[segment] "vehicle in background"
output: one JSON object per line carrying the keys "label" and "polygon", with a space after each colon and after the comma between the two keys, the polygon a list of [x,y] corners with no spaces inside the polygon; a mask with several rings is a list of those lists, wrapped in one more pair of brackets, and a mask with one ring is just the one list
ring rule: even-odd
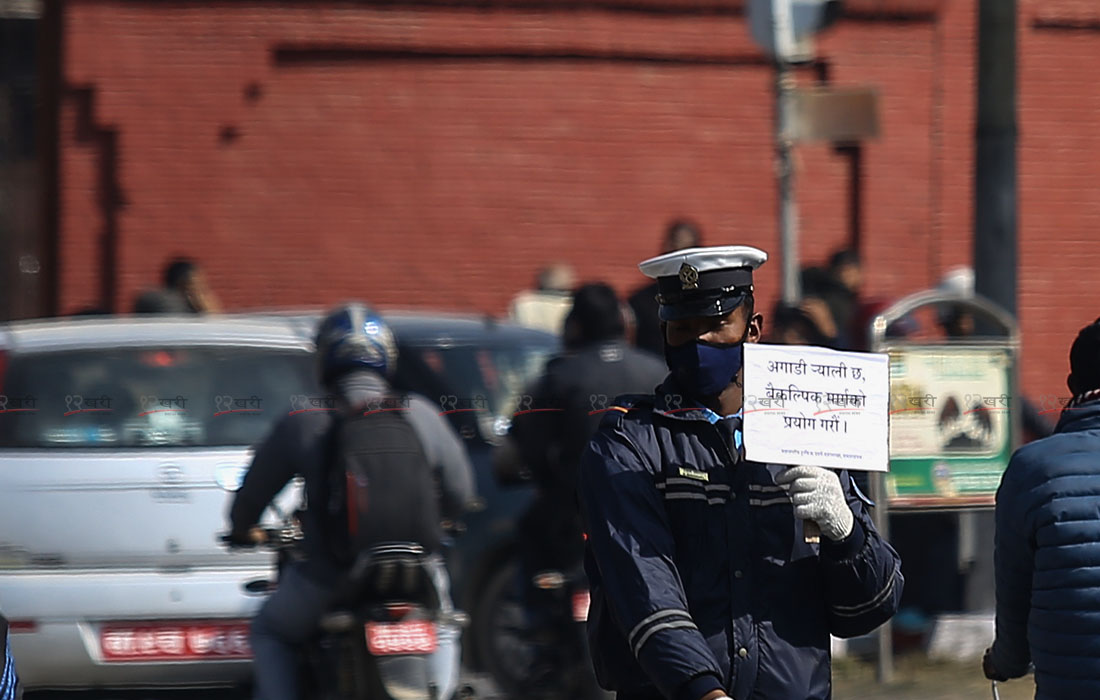
{"label": "vehicle in background", "polygon": [[[311,349],[318,313],[267,313],[229,316],[74,319],[22,322],[0,327],[0,605],[15,622],[13,643],[27,687],[59,687],[235,684],[248,678],[247,622],[262,600],[244,586],[270,576],[272,557],[261,553],[230,556],[215,542],[231,498],[257,445],[280,416],[296,411],[327,410],[330,404],[317,385]],[[479,505],[464,518],[465,534],[455,539],[448,554],[455,605],[474,617],[464,647],[466,664],[481,668],[489,645],[488,621],[477,619],[478,611],[498,609],[486,602],[486,592],[498,591],[515,546],[515,522],[534,496],[529,486],[499,488],[492,474],[491,454],[527,388],[559,345],[556,336],[478,317],[411,312],[386,313],[402,353],[394,385],[436,401],[463,438],[476,471]],[[295,508],[300,490],[288,488],[278,499],[284,513]]]}
{"label": "vehicle in background", "polygon": [[[271,554],[230,555],[220,548],[214,535],[223,525],[230,499],[251,459],[250,446],[259,442],[279,417],[300,408],[302,397],[318,396],[309,336],[284,319],[193,317],[67,319],[15,323],[0,327],[0,605],[12,622],[11,644],[26,688],[237,684],[249,676],[248,622],[260,600],[244,587],[249,581],[269,577]],[[280,507],[290,508],[293,496],[288,488]]]}

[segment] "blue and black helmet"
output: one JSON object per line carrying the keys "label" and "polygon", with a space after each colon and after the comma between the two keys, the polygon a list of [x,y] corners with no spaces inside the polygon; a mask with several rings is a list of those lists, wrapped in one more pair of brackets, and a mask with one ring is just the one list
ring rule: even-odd
{"label": "blue and black helmet", "polygon": [[366,369],[387,377],[395,368],[397,359],[397,346],[392,332],[381,316],[364,304],[350,303],[338,307],[328,313],[319,325],[315,341],[317,358],[322,382],[328,384],[350,371]]}

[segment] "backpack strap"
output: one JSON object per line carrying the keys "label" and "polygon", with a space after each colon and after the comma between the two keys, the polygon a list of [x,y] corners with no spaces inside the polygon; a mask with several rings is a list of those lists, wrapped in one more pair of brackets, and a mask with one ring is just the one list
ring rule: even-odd
{"label": "backpack strap", "polygon": [[321,483],[317,493],[321,496],[318,503],[307,503],[307,508],[316,509],[317,517],[316,521],[322,528],[324,549],[339,563],[348,564],[348,542],[346,530],[342,523],[336,522],[337,502],[349,499],[349,490],[340,459],[340,434],[349,416],[344,411],[338,410],[332,414],[333,419],[323,438],[323,469],[320,476]]}

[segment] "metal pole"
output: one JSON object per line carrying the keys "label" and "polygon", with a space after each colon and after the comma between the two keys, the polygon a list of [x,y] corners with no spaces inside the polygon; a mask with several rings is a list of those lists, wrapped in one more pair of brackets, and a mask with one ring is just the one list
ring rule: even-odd
{"label": "metal pole", "polygon": [[[979,23],[976,137],[974,232],[973,249],[976,293],[989,299],[1013,316],[1017,316],[1017,38],[1017,0],[979,0]],[[968,576],[964,606],[967,611],[990,610],[995,607],[994,584],[995,577],[992,546],[977,547],[977,556]],[[989,510],[973,515],[981,542],[991,543],[994,535],[994,514]],[[975,327],[979,335],[994,335],[994,327],[979,316]]]}
{"label": "metal pole", "polygon": [[[879,684],[886,684],[892,682],[894,673],[892,638],[892,622],[888,620],[877,629],[877,654],[876,677]],[[874,473],[872,477],[872,496],[875,506],[872,516],[876,528],[883,539],[888,541],[889,537],[888,501],[885,481],[886,475],[882,473]]]}
{"label": "metal pole", "polygon": [[789,136],[792,119],[794,78],[788,62],[794,51],[794,33],[791,0],[774,0],[771,4],[776,67],[775,76],[776,104],[776,146],[780,229],[783,282],[783,301],[790,305],[797,305],[801,296],[798,245],[798,223],[794,184],[794,168],[792,146]]}
{"label": "metal pole", "polygon": [[975,291],[996,303],[1010,314],[1016,317],[1017,233],[1017,24],[1017,0],[979,0],[979,19],[975,192],[975,222],[974,247]]}

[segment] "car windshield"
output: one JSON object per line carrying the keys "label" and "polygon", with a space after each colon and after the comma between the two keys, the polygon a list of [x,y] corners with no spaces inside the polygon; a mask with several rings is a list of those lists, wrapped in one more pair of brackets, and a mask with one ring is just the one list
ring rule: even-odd
{"label": "car windshield", "polygon": [[542,371],[551,353],[556,349],[552,341],[540,344],[518,344],[506,346],[481,346],[465,345],[449,347],[418,346],[402,347],[395,384],[403,390],[414,391],[439,404],[441,413],[445,414],[464,437],[472,437],[472,429],[485,434],[504,435],[522,393],[528,390]]}
{"label": "car windshield", "polygon": [[178,346],[170,347],[114,348],[12,355],[0,381],[0,447],[86,448],[250,446],[261,441],[279,417],[296,410],[309,410],[320,393],[314,382],[311,355],[304,351],[248,347]]}

